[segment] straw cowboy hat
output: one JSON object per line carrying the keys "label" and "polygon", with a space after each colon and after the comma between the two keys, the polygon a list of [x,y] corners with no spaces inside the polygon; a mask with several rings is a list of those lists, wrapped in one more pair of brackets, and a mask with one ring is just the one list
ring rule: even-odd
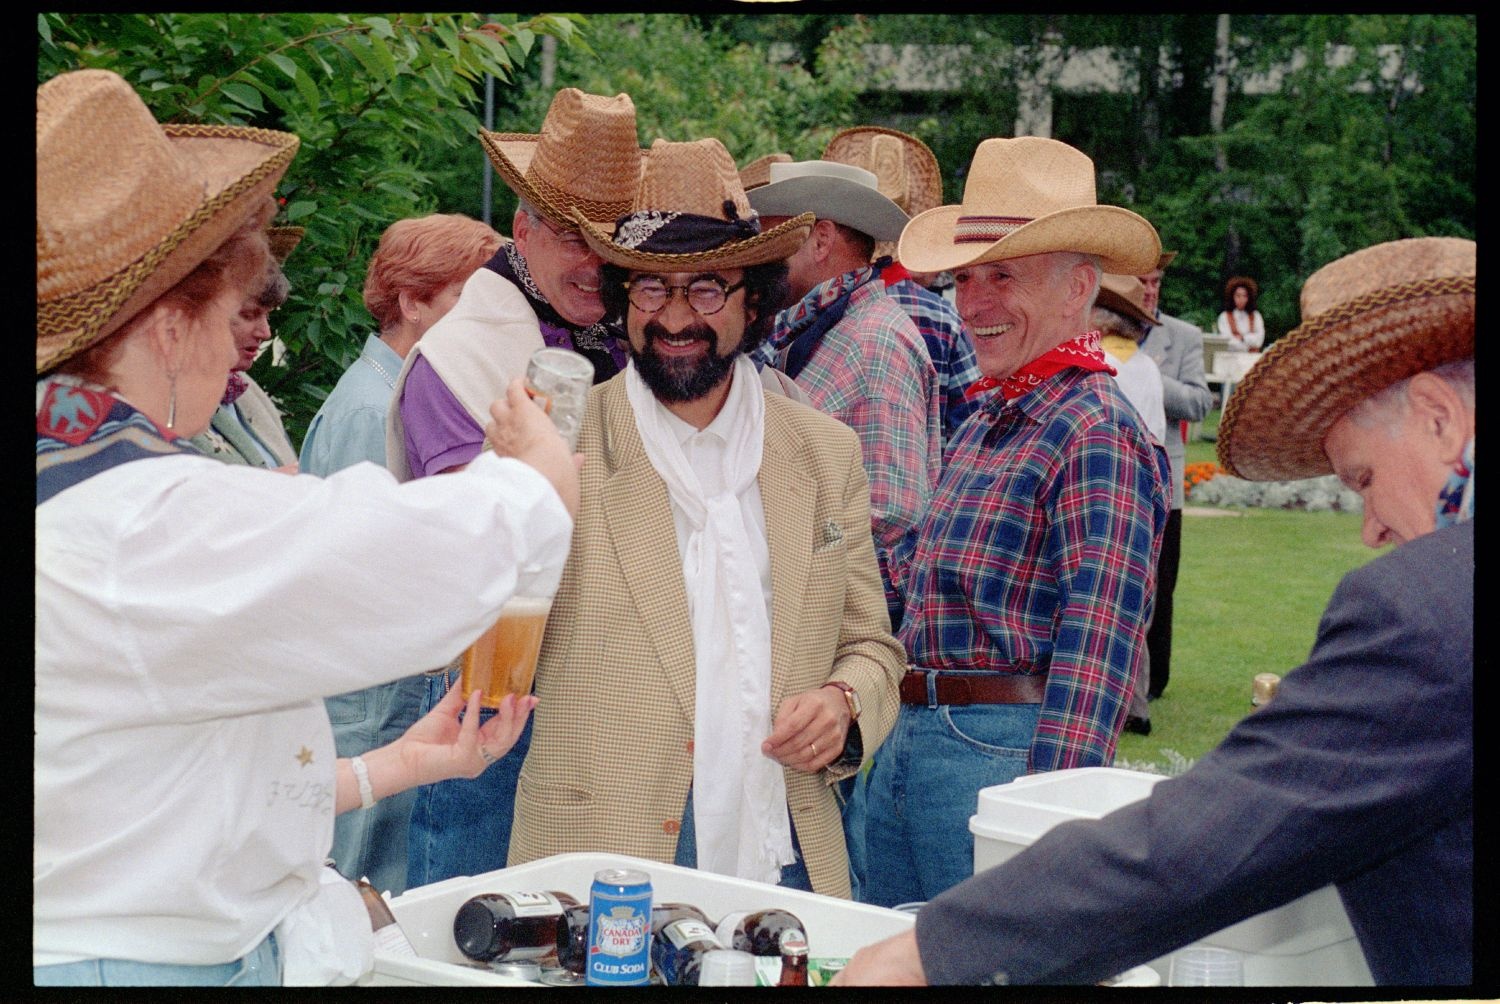
{"label": "straw cowboy hat", "polygon": [[1139,277],[1105,273],[1101,277],[1100,285],[1096,299],[1096,306],[1104,307],[1148,326],[1158,324],[1157,320],[1144,307],[1145,286]]}
{"label": "straw cowboy hat", "polygon": [[774,163],[786,163],[792,160],[791,155],[781,152],[775,152],[758,158],[748,163],[739,171],[742,187],[746,192],[769,183],[770,165]]}
{"label": "straw cowboy hat", "polygon": [[1312,274],[1301,290],[1301,325],[1274,343],[1245,375],[1230,398],[1217,433],[1218,462],[1232,475],[1251,480],[1291,480],[1326,475],[1333,469],[1321,445],[1333,424],[1360,401],[1399,381],[1442,364],[1474,356],[1475,241],[1453,238],[1417,238],[1377,244],[1332,262]]}
{"label": "straw cowboy hat", "polygon": [[898,256],[911,271],[935,272],[1049,252],[1077,252],[1099,256],[1103,271],[1125,275],[1140,275],[1152,270],[1161,256],[1160,240],[1152,224],[1125,208],[1097,204],[1093,161],[1081,151],[1056,140],[1030,136],[1010,139],[994,138],[981,141],[971,162],[961,205],[936,207],[913,218],[900,238]]}
{"label": "straw cowboy hat", "polygon": [[299,139],[290,133],[238,126],[159,124],[129,84],[114,72],[90,69],[60,74],[37,88],[37,373],[48,371],[112,333],[191,272],[229,237],[272,192],[298,149]]}
{"label": "straw cowboy hat", "polygon": [[876,174],[878,189],[911,217],[943,204],[942,180],[937,159],[929,147],[916,137],[896,130],[873,126],[858,126],[838,132],[825,147],[822,159],[861,167]]}
{"label": "straw cowboy hat", "polygon": [[713,268],[737,268],[785,259],[797,251],[808,236],[815,218],[806,213],[763,233],[743,189],[732,157],[717,139],[707,138],[689,142],[655,141],[646,154],[638,191],[629,212],[610,232],[576,211],[573,218],[588,245],[606,262],[633,270],[671,272]]}
{"label": "straw cowboy hat", "polygon": [[628,210],[639,181],[642,152],[638,143],[634,102],[624,92],[611,97],[589,94],[572,87],[556,92],[538,134],[504,133],[480,130],[480,140],[495,170],[518,197],[531,204],[554,225],[572,227],[575,210],[594,223],[609,225]]}
{"label": "straw cowboy hat", "polygon": [[1165,270],[1177,256],[1178,252],[1174,250],[1169,251],[1164,250],[1159,257],[1156,266],[1156,270]]}
{"label": "straw cowboy hat", "polygon": [[296,226],[269,227],[267,231],[271,252],[277,263],[284,264],[291,253],[304,237],[306,232],[304,227]]}
{"label": "straw cowboy hat", "polygon": [[894,241],[910,219],[897,204],[879,191],[877,175],[862,168],[832,161],[814,160],[770,164],[770,182],[748,193],[750,204],[762,215],[780,216],[811,212],[818,219],[829,219],[880,241]]}

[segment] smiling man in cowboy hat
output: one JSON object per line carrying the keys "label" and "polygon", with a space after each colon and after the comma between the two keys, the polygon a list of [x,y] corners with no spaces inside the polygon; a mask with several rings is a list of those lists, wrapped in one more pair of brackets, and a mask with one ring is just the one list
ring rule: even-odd
{"label": "smiling man in cowboy hat", "polygon": [[1324,266],[1307,281],[1301,297],[1303,324],[1276,343],[1244,379],[1219,430],[1219,460],[1235,474],[1253,479],[1291,480],[1335,472],[1364,498],[1366,544],[1399,546],[1344,578],[1327,606],[1309,660],[1286,676],[1277,694],[1183,775],[1154,786],[1149,797],[1098,821],[1057,826],[1020,855],[937,898],[918,914],[914,931],[858,952],[838,980],[845,983],[974,983],[1005,974],[1009,983],[1094,983],[1331,883],[1336,886],[1375,982],[1382,985],[1468,985],[1476,979],[1473,916],[1473,653],[1474,241],[1424,237],[1376,245]]}
{"label": "smiling man in cowboy hat", "polygon": [[618,852],[847,898],[850,878],[833,783],[855,772],[884,737],[895,717],[902,658],[887,621],[871,536],[869,495],[856,436],[834,420],[766,389],[745,352],[765,336],[785,288],[786,260],[808,237],[810,215],[763,228],[745,198],[731,156],[716,139],[652,145],[632,211],[610,230],[580,218],[584,237],[605,262],[605,302],[625,315],[631,358],[626,371],[594,390],[580,432],[584,488],[570,559],[551,611],[535,678],[541,716],[519,783],[510,864],[575,850]]}
{"label": "smiling man in cowboy hat", "polygon": [[775,226],[796,214],[811,212],[816,216],[810,239],[788,260],[792,304],[778,315],[774,331],[759,356],[793,378],[817,408],[845,423],[859,435],[870,485],[875,539],[893,629],[902,620],[902,595],[889,570],[889,553],[921,520],[942,464],[942,431],[936,373],[920,333],[904,310],[889,295],[872,260],[875,241],[896,239],[909,217],[879,190],[874,173],[848,164],[820,160],[769,164],[769,183],[746,194],[767,225]]}
{"label": "smiling man in cowboy hat", "polygon": [[1164,272],[1176,256],[1176,252],[1164,251],[1152,271],[1139,276],[1146,289],[1145,310],[1155,318],[1140,349],[1157,363],[1162,379],[1165,416],[1170,425],[1165,442],[1171,469],[1172,506],[1164,533],[1158,565],[1152,620],[1146,638],[1149,677],[1148,698],[1160,697],[1170,680],[1170,669],[1174,594],[1180,556],[1182,511],[1185,501],[1185,454],[1189,423],[1201,421],[1213,406],[1214,394],[1207,384],[1203,356],[1203,333],[1196,325],[1163,312],[1160,305]]}
{"label": "smiling man in cowboy hat", "polygon": [[985,386],[998,389],[964,425],[946,453],[943,475],[924,523],[895,556],[895,576],[907,586],[907,612],[900,632],[911,666],[902,683],[902,716],[867,779],[867,900],[888,906],[931,898],[970,874],[973,844],[967,825],[979,789],[1026,773],[1111,763],[1141,656],[1158,544],[1167,509],[1165,456],[1116,385],[1089,320],[1101,270],[1134,275],[1154,264],[1161,250],[1153,226],[1134,213],[1095,201],[1093,164],[1085,154],[1056,140],[1025,137],[984,140],[973,157],[962,205],[934,208],[914,218],[900,237],[899,256],[910,269],[954,271],[959,312],[973,335]]}
{"label": "smiling man in cowboy hat", "polygon": [[[895,254],[895,242],[878,242],[875,251],[878,268],[889,295],[906,311],[921,334],[935,369],[939,388],[939,414],[944,444],[979,403],[965,393],[981,377],[972,343],[956,310],[948,301],[919,281],[898,261],[881,261]],[[858,126],[838,132],[825,147],[823,159],[863,167],[876,175],[879,190],[911,217],[942,204],[942,183],[938,163],[930,148],[915,136],[878,126]]]}
{"label": "smiling man in cowboy hat", "polygon": [[[400,481],[461,469],[481,452],[489,402],[502,396],[510,380],[523,374],[531,353],[545,345],[568,347],[591,358],[598,380],[612,374],[625,362],[615,326],[605,324],[599,274],[601,260],[580,237],[573,213],[607,226],[628,209],[639,180],[641,159],[633,101],[625,94],[605,97],[566,87],[556,93],[538,134],[481,133],[480,139],[495,169],[521,200],[512,222],[514,237],[466,281],[455,303],[408,352],[397,378],[386,427],[387,466]],[[419,790],[409,835],[410,886],[504,867],[515,781],[529,741],[529,728],[501,763],[474,781],[446,782]],[[458,678],[457,666],[430,675],[423,710],[435,706]]]}

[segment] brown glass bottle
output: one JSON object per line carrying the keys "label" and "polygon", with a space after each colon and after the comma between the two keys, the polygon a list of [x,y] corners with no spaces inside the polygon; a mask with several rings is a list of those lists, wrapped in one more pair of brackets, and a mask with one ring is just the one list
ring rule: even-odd
{"label": "brown glass bottle", "polygon": [[799,929],[789,928],[782,933],[779,939],[781,954],[781,970],[778,986],[808,986],[808,955],[805,935]]}
{"label": "brown glass bottle", "polygon": [[590,918],[590,907],[587,903],[566,907],[557,920],[556,946],[558,966],[580,976],[584,976],[587,960]]}
{"label": "brown glass bottle", "polygon": [[806,936],[801,920],[786,910],[774,909],[728,914],[721,920],[716,934],[725,947],[765,957],[783,955],[782,942],[784,936],[800,942],[805,954]]}
{"label": "brown glass bottle", "polygon": [[651,953],[653,967],[663,984],[671,986],[697,986],[703,954],[725,947],[718,940],[706,915],[698,907],[682,903],[653,904]]}
{"label": "brown glass bottle", "polygon": [[417,957],[415,948],[405,934],[385,900],[368,880],[362,877],[354,883],[369,914],[377,949],[391,955]]}
{"label": "brown glass bottle", "polygon": [[579,905],[576,899],[566,893],[552,892],[503,892],[479,894],[466,901],[455,915],[453,926],[455,944],[466,957],[480,962],[531,960],[539,959],[556,950],[560,918],[566,908]]}

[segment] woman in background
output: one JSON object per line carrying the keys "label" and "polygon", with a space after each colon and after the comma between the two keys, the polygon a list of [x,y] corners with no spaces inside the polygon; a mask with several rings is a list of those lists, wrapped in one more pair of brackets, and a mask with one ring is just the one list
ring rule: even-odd
{"label": "woman in background", "polygon": [[1256,307],[1258,295],[1258,285],[1252,277],[1234,276],[1226,284],[1224,294],[1224,310],[1218,315],[1217,328],[1219,334],[1229,339],[1228,350],[1238,352],[1259,352],[1264,342],[1265,336],[1264,320]]}

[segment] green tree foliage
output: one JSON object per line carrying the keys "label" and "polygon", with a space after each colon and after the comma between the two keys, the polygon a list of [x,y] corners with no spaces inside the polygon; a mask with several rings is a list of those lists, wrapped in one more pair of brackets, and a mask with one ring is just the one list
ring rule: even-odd
{"label": "green tree foliage", "polygon": [[113,69],[132,84],[159,120],[245,124],[296,132],[303,144],[280,188],[277,224],[305,226],[308,232],[286,265],[293,296],[272,318],[274,331],[285,347],[284,365],[273,366],[267,352],[251,372],[281,402],[294,443],[344,368],[356,358],[371,322],[361,297],[365,265],[385,227],[400,218],[438,210],[448,163],[475,150],[482,81],[488,73],[508,83],[544,33],[570,40],[583,20],[570,14],[494,20],[479,14],[383,14],[39,14],[38,82],[68,70],[86,67]]}

